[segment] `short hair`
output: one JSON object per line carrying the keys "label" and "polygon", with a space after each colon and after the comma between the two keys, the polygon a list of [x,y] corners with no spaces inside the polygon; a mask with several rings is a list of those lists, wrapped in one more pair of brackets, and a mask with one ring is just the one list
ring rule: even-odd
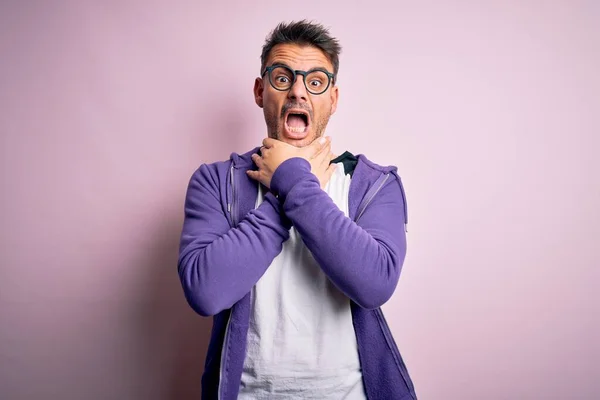
{"label": "short hair", "polygon": [[334,69],[333,73],[337,76],[339,69],[339,55],[341,51],[341,47],[338,40],[330,35],[329,30],[320,24],[304,20],[287,23],[279,23],[275,29],[269,33],[262,48],[261,61],[261,73],[264,71],[265,65],[272,49],[279,44],[287,44],[308,45],[313,46],[321,50],[326,56],[332,64]]}

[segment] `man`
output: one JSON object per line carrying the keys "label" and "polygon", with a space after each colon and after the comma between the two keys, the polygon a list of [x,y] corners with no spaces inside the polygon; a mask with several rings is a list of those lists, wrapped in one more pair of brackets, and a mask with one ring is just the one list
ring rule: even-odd
{"label": "man", "polygon": [[242,155],[232,154],[229,161],[201,165],[191,178],[187,193],[178,269],[185,295],[192,308],[202,316],[213,316],[213,328],[202,379],[203,399],[374,399],[397,400],[416,399],[413,385],[380,308],[394,293],[406,252],[405,225],[407,221],[406,203],[402,184],[395,167],[380,167],[362,155],[356,156],[346,152],[335,159],[331,152],[331,140],[324,135],[329,118],[336,110],[339,93],[336,78],[338,72],[340,45],[322,25],[301,21],[277,26],[267,39],[262,51],[260,76],[255,80],[254,93],[256,104],[263,109],[268,135],[262,146]]}

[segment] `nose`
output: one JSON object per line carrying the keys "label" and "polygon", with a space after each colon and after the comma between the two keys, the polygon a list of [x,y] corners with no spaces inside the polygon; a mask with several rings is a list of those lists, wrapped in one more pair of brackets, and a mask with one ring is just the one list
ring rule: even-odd
{"label": "nose", "polygon": [[290,100],[301,101],[308,101],[308,93],[305,86],[303,76],[298,74],[295,81],[291,87],[288,92],[288,97]]}

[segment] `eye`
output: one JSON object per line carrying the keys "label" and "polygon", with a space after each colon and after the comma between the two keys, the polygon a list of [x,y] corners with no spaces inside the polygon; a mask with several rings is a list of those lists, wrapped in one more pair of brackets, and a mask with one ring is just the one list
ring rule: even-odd
{"label": "eye", "polygon": [[315,91],[319,91],[323,90],[327,87],[329,78],[323,71],[319,70],[311,71],[306,78],[307,86],[310,90]]}
{"label": "eye", "polygon": [[280,75],[275,77],[276,82],[281,83],[289,83],[290,81],[289,77],[282,75]]}

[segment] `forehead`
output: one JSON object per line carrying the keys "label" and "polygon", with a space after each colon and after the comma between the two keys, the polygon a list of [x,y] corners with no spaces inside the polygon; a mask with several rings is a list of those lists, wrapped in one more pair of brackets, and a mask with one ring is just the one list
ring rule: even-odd
{"label": "forehead", "polygon": [[266,63],[267,66],[276,63],[282,63],[299,70],[308,70],[314,68],[321,67],[326,69],[329,71],[333,71],[333,66],[323,51],[318,48],[309,45],[287,44],[278,44],[272,48]]}

